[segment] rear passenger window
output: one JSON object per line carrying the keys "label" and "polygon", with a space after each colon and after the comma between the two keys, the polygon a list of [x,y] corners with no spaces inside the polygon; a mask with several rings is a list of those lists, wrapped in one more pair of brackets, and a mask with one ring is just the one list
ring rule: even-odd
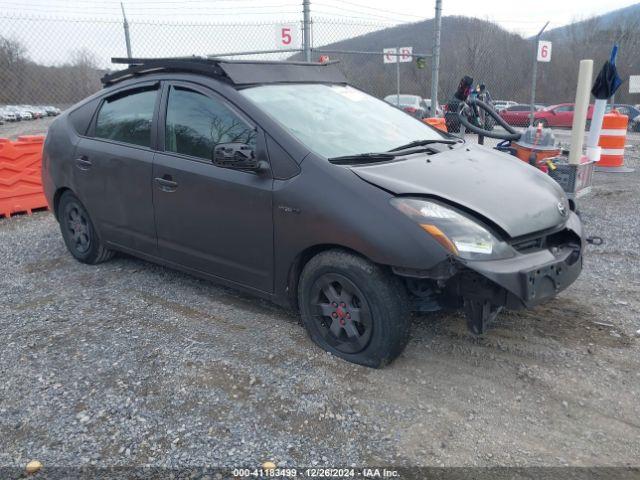
{"label": "rear passenger window", "polygon": [[157,92],[157,88],[137,90],[106,99],[99,112],[97,118],[95,132],[96,137],[107,139],[140,146],[149,147],[151,142],[151,127]]}
{"label": "rear passenger window", "polygon": [[219,101],[191,90],[179,87],[171,87],[168,100],[165,135],[165,150],[212,161],[214,148],[218,143],[243,143],[255,148],[256,136],[256,131],[235,113]]}

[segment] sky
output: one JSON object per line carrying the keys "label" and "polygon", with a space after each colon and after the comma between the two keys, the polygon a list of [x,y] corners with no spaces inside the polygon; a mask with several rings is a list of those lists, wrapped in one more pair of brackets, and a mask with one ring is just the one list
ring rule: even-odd
{"label": "sky", "polygon": [[[254,24],[300,22],[302,0],[122,0],[130,23],[134,55],[162,55],[218,53],[252,49],[271,49],[275,40],[274,27]],[[25,45],[31,58],[39,62],[51,64],[63,63],[74,50],[87,49],[95,53],[101,62],[113,55],[124,55],[120,0],[0,0],[0,34],[19,40]],[[481,1],[459,0],[443,0],[443,15],[467,15],[494,21],[509,30],[525,36],[535,35],[548,19],[552,28],[637,3],[626,0],[487,0]],[[318,45],[361,34],[393,24],[419,21],[434,16],[435,0],[311,0],[311,12],[314,19],[329,19],[343,25],[323,25],[319,22],[314,27],[314,44]],[[213,28],[193,26],[200,23],[230,25]],[[158,26],[183,22],[186,27]],[[232,24],[253,24],[240,28]]]}

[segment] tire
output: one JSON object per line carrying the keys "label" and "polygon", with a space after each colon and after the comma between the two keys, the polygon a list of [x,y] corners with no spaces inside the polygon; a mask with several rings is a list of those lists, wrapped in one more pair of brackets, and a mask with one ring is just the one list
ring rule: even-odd
{"label": "tire", "polygon": [[411,321],[406,290],[399,279],[381,267],[361,257],[345,251],[336,249],[323,252],[312,258],[303,268],[298,287],[298,300],[303,323],[312,341],[325,350],[347,361],[378,369],[388,364],[401,354],[409,339]]}
{"label": "tire", "polygon": [[74,258],[83,263],[90,264],[97,264],[109,260],[114,256],[114,252],[106,248],[102,243],[98,236],[88,213],[78,198],[70,191],[66,191],[62,195],[58,204],[57,215],[62,235],[67,248]]}

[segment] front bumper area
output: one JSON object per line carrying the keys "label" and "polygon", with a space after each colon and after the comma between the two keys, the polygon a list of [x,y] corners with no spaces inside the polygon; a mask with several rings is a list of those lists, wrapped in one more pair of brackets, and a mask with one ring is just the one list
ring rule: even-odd
{"label": "front bumper area", "polygon": [[572,211],[562,231],[566,234],[561,238],[567,239],[534,252],[522,254],[518,253],[515,257],[501,260],[466,262],[465,267],[476,272],[493,283],[502,288],[509,294],[502,305],[512,309],[532,307],[555,296],[574,282],[582,270],[585,243],[582,233],[582,228],[579,218]]}
{"label": "front bumper area", "polygon": [[[549,249],[500,261],[470,262],[465,266],[505,290],[507,294],[500,306],[505,306],[512,309],[532,307],[555,296],[574,282],[581,272],[583,261],[581,245],[568,245],[552,253]],[[467,292],[473,296],[476,292]],[[463,290],[462,296],[466,296]]]}

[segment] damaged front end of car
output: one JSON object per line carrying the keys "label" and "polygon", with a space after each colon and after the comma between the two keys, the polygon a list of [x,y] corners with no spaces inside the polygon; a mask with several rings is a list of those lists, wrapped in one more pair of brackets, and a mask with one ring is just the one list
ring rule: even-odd
{"label": "damaged front end of car", "polygon": [[[489,248],[486,235],[474,239],[456,240],[450,229],[444,236],[451,242],[449,258],[428,270],[417,270],[393,267],[394,273],[403,278],[412,299],[414,311],[435,311],[442,308],[463,310],[469,330],[475,334],[483,334],[500,311],[504,308],[515,310],[532,307],[554,297],[576,280],[582,269],[582,256],[585,243],[579,218],[572,212],[567,212],[567,222],[558,227],[505,241],[494,239],[489,241],[500,242],[499,254],[493,254],[495,250]],[[463,254],[456,246],[472,251],[475,255]],[[437,233],[431,230],[432,235],[436,237]]]}

